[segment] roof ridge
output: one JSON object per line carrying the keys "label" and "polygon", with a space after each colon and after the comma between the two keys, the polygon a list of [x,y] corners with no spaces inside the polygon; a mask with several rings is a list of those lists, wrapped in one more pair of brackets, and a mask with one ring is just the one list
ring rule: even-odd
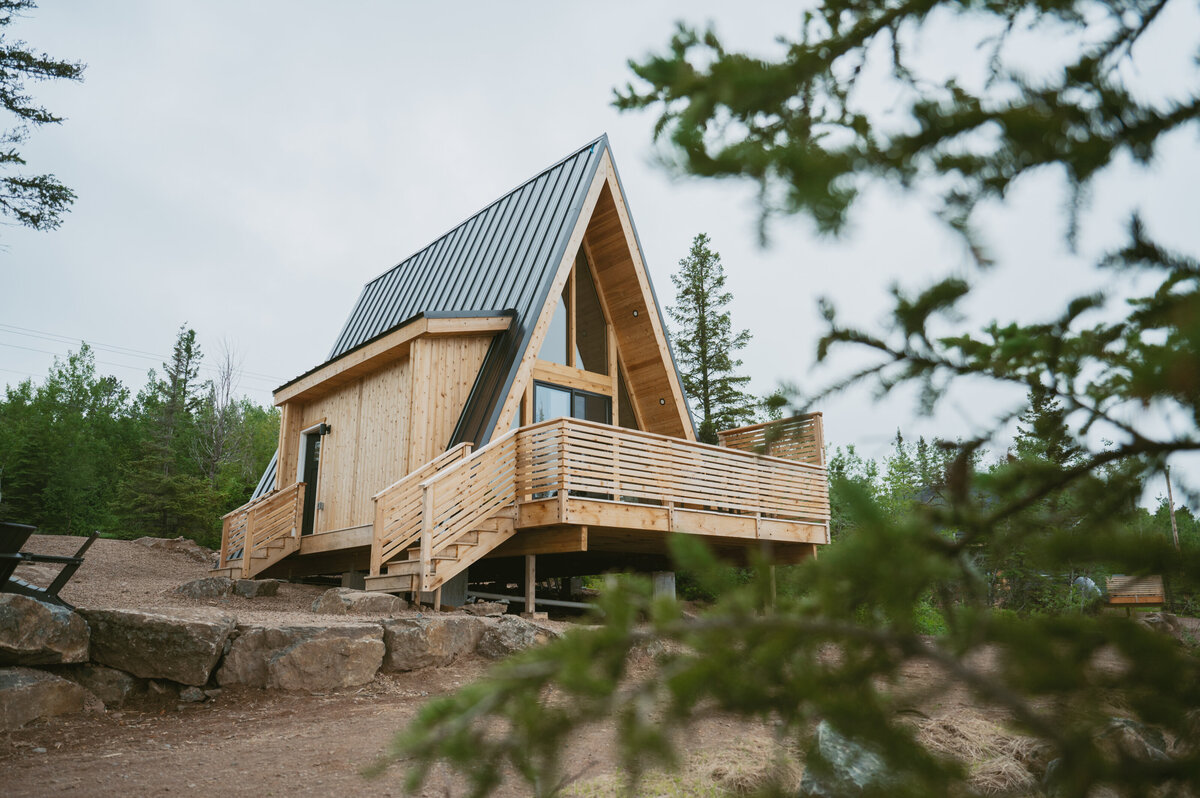
{"label": "roof ridge", "polygon": [[533,182],[578,156],[585,151],[590,151],[603,141],[607,147],[607,133],[603,133],[598,137],[581,146],[498,197],[475,212],[469,215],[445,232],[364,283],[364,289],[383,278],[402,265],[428,250],[495,206]]}

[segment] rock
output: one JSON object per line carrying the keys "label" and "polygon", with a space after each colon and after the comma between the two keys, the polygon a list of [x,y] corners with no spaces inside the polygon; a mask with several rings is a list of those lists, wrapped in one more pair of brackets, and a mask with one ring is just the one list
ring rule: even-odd
{"label": "rock", "polygon": [[1153,630],[1170,636],[1182,643],[1188,642],[1185,636],[1185,632],[1179,620],[1174,614],[1166,612],[1153,612],[1139,615],[1138,622]]}
{"label": "rock", "polygon": [[186,597],[196,599],[208,599],[225,597],[230,595],[234,588],[234,581],[227,577],[206,577],[187,582],[175,588],[173,592]]}
{"label": "rock", "polygon": [[223,653],[225,644],[236,626],[236,620],[216,609],[173,609],[160,612],[116,609],[93,609],[80,611],[91,627],[91,657],[93,661],[129,672],[142,678],[167,679],[187,685],[203,686]]}
{"label": "rock", "polygon": [[189,703],[199,703],[205,701],[207,697],[205,692],[198,687],[193,686],[189,686],[182,689],[179,694],[179,698],[182,702]]}
{"label": "rock", "polygon": [[210,700],[216,700],[224,691],[220,688],[214,688],[203,691],[206,698]]}
{"label": "rock", "polygon": [[0,665],[33,665],[84,662],[88,660],[89,627],[82,617],[69,609],[19,594],[0,593]]}
{"label": "rock", "polygon": [[387,593],[362,591],[346,588],[331,588],[319,597],[312,606],[313,613],[345,615],[347,614],[384,615],[395,615],[407,609],[408,605],[405,600]]}
{"label": "rock", "polygon": [[457,658],[474,652],[484,631],[484,621],[478,618],[463,616],[423,616],[385,621],[383,625],[387,654],[384,664],[384,671],[409,671],[426,667],[448,665]]}
{"label": "rock", "polygon": [[534,645],[542,644],[558,635],[518,617],[506,615],[489,624],[480,639],[477,648],[479,654],[490,659],[499,659]]}
{"label": "rock", "polygon": [[36,719],[90,710],[100,709],[99,700],[78,684],[48,672],[22,667],[0,669],[0,730],[14,730]]}
{"label": "rock", "polygon": [[487,617],[493,617],[506,615],[508,605],[500,602],[476,602],[474,603],[465,605],[461,608],[464,613],[474,616]]}
{"label": "rock", "polygon": [[132,542],[151,549],[184,555],[195,562],[212,565],[215,558],[215,552],[201,546],[194,541],[181,536],[173,539],[149,537],[138,538]]}
{"label": "rock", "polygon": [[810,755],[801,781],[799,795],[804,796],[820,796],[829,798],[860,795],[868,791],[872,794],[884,794],[891,781],[884,760],[879,755],[838,732],[826,721],[822,721],[817,725],[814,752]]}
{"label": "rock", "polygon": [[234,685],[315,692],[363,684],[372,680],[382,664],[385,651],[382,626],[374,623],[328,625],[319,624],[274,628],[243,625],[217,673],[217,681],[222,687]]}
{"label": "rock", "polygon": [[279,581],[271,579],[265,580],[239,579],[234,586],[234,592],[241,596],[246,598],[267,597],[277,595],[279,587]]}
{"label": "rock", "polygon": [[93,694],[108,708],[120,707],[131,698],[145,694],[147,687],[145,680],[139,679],[123,671],[103,666],[91,664],[65,666],[54,670],[56,674],[80,685]]}

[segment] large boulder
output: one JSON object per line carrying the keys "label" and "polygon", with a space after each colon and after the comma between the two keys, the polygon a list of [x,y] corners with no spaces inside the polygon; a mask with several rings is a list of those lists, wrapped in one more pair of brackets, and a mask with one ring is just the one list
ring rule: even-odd
{"label": "large boulder", "polygon": [[475,603],[465,604],[460,608],[465,614],[482,617],[498,617],[506,614],[508,608],[507,604],[499,602],[473,602]]}
{"label": "large boulder", "polygon": [[175,588],[173,592],[188,598],[199,599],[210,599],[227,597],[233,592],[235,583],[228,577],[219,576],[217,577],[206,577],[193,580],[182,584]]}
{"label": "large boulder", "polygon": [[265,597],[274,596],[278,593],[279,581],[272,579],[259,580],[253,579],[238,579],[234,586],[234,591],[237,595],[247,598]]}
{"label": "large boulder", "polygon": [[384,658],[383,628],[375,623],[319,624],[280,627],[241,626],[217,673],[217,681],[221,686],[242,685],[254,687],[317,692],[367,683],[374,678]]}
{"label": "large boulder", "polygon": [[121,670],[93,664],[82,664],[65,666],[53,670],[55,674],[78,684],[94,695],[108,708],[119,707],[132,698],[144,695],[147,691],[147,682]]}
{"label": "large boulder", "polygon": [[418,616],[416,617],[385,621],[383,625],[387,654],[383,668],[388,671],[410,671],[426,667],[448,665],[456,659],[474,652],[483,633],[485,623],[482,619],[468,616]]}
{"label": "large boulder", "polygon": [[93,609],[81,611],[91,628],[91,659],[98,663],[123,670],[143,678],[166,679],[188,685],[203,686],[224,652],[226,644],[236,625],[236,619],[214,608],[149,611],[114,609]]}
{"label": "large boulder", "polygon": [[89,710],[100,709],[98,700],[85,689],[76,683],[44,671],[21,667],[0,669],[0,730],[13,730],[37,719]]}
{"label": "large boulder", "polygon": [[500,659],[523,649],[546,642],[553,637],[558,637],[557,633],[546,630],[528,621],[512,615],[505,615],[488,624],[479,641],[477,648],[478,654],[491,659]]}
{"label": "large boulder", "polygon": [[212,566],[215,556],[215,552],[201,546],[194,541],[181,536],[174,539],[150,537],[137,538],[133,543],[158,551],[180,554],[196,562]]}
{"label": "large boulder", "polygon": [[34,665],[84,662],[88,660],[89,627],[81,616],[64,607],[40,601],[23,595],[5,593],[0,595],[0,665]]}
{"label": "large boulder", "polygon": [[329,589],[314,602],[312,609],[313,613],[344,615],[348,614],[386,616],[396,615],[406,610],[408,606],[406,601],[396,596],[387,593],[363,591],[340,587]]}

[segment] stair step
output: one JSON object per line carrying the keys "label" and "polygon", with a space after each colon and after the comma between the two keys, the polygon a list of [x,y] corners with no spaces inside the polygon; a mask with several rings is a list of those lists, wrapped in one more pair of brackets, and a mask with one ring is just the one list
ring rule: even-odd
{"label": "stair step", "polygon": [[388,563],[386,567],[388,575],[419,575],[421,570],[421,564],[419,560],[412,560],[410,561],[400,561]]}
{"label": "stair step", "polygon": [[415,575],[392,574],[377,576],[367,576],[364,581],[366,590],[387,592],[398,591],[409,591],[413,589],[413,583],[416,579]]}

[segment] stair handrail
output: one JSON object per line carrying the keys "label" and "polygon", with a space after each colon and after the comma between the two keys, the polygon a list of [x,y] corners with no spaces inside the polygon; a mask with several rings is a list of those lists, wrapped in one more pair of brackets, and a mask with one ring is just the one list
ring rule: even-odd
{"label": "stair handrail", "polygon": [[[517,489],[516,469],[517,437],[531,428],[518,426],[463,459],[449,465],[421,483],[422,501],[420,540],[420,591],[428,591],[433,556],[506,507],[516,505]],[[471,477],[479,473],[492,459],[502,464],[499,473],[484,472],[482,485],[473,485]],[[460,481],[459,489],[450,492],[443,489],[456,478]],[[443,488],[442,502],[438,501],[439,486]],[[435,537],[435,530],[442,530]]]}
{"label": "stair handrail", "polygon": [[219,567],[224,568],[239,550],[243,573],[248,574],[251,569],[254,552],[283,537],[299,538],[300,517],[302,518],[305,483],[298,482],[253,501],[224,517],[221,557]]}
{"label": "stair handrail", "polygon": [[399,530],[389,519],[397,508],[403,508],[421,500],[421,483],[447,466],[469,456],[472,450],[471,442],[463,442],[449,449],[377,493],[371,498],[375,504],[373,539],[371,551],[371,575],[380,576],[382,566],[398,552],[408,548],[419,538],[420,527],[419,522],[414,531],[404,536],[402,526]]}

